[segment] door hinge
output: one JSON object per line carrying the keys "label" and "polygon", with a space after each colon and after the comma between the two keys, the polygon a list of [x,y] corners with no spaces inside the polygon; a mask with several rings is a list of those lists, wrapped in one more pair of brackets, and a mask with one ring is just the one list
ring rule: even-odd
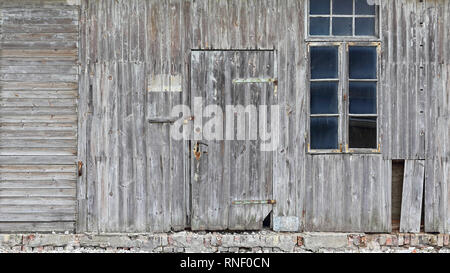
{"label": "door hinge", "polygon": [[80,177],[82,176],[83,164],[83,162],[82,161],[78,161],[77,165],[78,175]]}

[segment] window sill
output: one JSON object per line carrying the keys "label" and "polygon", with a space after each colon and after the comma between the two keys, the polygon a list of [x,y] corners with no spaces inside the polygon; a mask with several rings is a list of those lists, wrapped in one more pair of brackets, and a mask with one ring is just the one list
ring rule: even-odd
{"label": "window sill", "polygon": [[377,155],[382,154],[381,151],[375,150],[363,149],[360,149],[356,150],[342,151],[336,150],[317,150],[307,151],[306,154],[313,155],[343,155],[362,154]]}
{"label": "window sill", "polygon": [[316,37],[309,37],[305,39],[305,42],[356,42],[379,42],[383,41],[381,39],[377,37],[367,36],[360,36],[356,37],[352,36],[332,37],[326,36],[318,36]]}

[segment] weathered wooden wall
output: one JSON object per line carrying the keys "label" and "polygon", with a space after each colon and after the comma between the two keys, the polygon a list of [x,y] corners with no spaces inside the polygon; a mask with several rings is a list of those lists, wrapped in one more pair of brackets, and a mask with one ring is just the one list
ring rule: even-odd
{"label": "weathered wooden wall", "polygon": [[2,1],[0,7],[0,192],[0,232],[13,231],[74,231],[76,216],[76,175],[77,145],[77,117],[78,71],[77,60],[78,48],[78,22],[79,10],[77,6],[68,6],[24,5],[31,2]]}
{"label": "weathered wooden wall", "polygon": [[[190,171],[190,147],[188,141],[175,141],[169,137],[169,123],[149,123],[148,119],[169,118],[173,106],[179,104],[190,105],[190,58],[192,49],[275,49],[278,80],[277,100],[281,108],[281,143],[273,155],[273,198],[278,201],[273,207],[273,217],[298,217],[301,231],[391,231],[391,159],[425,160],[425,230],[448,232],[450,215],[448,115],[450,98],[450,0],[405,0],[383,1],[380,7],[381,15],[381,87],[379,91],[379,121],[381,125],[381,154],[310,155],[306,153],[307,95],[307,44],[305,32],[306,0],[252,0],[246,1],[192,0],[120,0],[116,1],[82,0],[80,7],[67,7],[79,11],[79,32],[58,34],[52,42],[40,41],[49,48],[60,47],[54,54],[65,54],[73,60],[76,49],[71,46],[78,41],[79,49],[78,150],[68,155],[83,162],[83,173],[78,179],[77,196],[78,202],[77,231],[111,232],[158,231],[180,230],[190,226],[192,211]],[[17,104],[36,97],[37,85],[20,89],[23,101],[19,101],[14,90],[5,90],[3,82],[15,80],[32,80],[33,76],[19,75],[10,64],[1,66],[2,100],[14,98]],[[76,95],[72,85],[67,89],[39,89],[46,99],[74,99]],[[5,41],[6,35],[5,18],[14,18],[8,13],[2,16],[2,53],[9,51],[4,46],[21,47],[34,46],[33,42],[20,38],[20,45]],[[54,33],[78,24],[77,18],[59,23],[58,16],[49,13],[45,20],[52,22]],[[57,77],[58,81],[70,82],[78,76],[70,70]],[[55,81],[55,77],[65,70],[47,72],[40,80]],[[30,21],[29,31],[42,31],[38,21]],[[181,79],[175,86],[182,92],[172,92],[172,79]],[[71,104],[60,111],[70,111],[76,106]],[[2,7],[10,6],[12,1],[2,1]],[[33,1],[46,6],[51,1]],[[27,73],[33,75],[32,66],[27,66]],[[29,3],[33,0],[24,0],[15,4]],[[12,101],[4,101],[10,108]],[[8,111],[2,104],[0,111]],[[0,205],[8,199],[0,198]]]}
{"label": "weathered wooden wall", "polygon": [[[129,88],[144,88],[152,78],[159,77],[182,75],[182,92],[143,92],[140,104],[128,101],[128,108],[143,107],[144,111],[138,111],[132,115],[120,115],[127,122],[147,120],[150,116],[167,117],[173,105],[181,103],[189,105],[189,61],[191,49],[277,49],[278,99],[281,111],[281,143],[274,155],[273,170],[274,198],[278,202],[273,208],[274,216],[296,216],[302,219],[300,228],[333,229],[332,225],[324,226],[310,224],[317,215],[307,209],[306,193],[313,182],[304,178],[311,173],[304,165],[317,160],[327,162],[325,169],[337,170],[343,161],[327,160],[326,156],[305,156],[305,125],[307,120],[305,95],[306,73],[307,68],[305,34],[305,1],[137,1],[130,1],[83,1],[82,6],[82,73],[86,78],[79,92],[90,94],[80,98],[80,104],[93,106],[86,116],[80,116],[81,124],[90,130],[91,134],[106,121],[95,118],[98,106],[94,98],[106,93],[91,86],[97,77],[106,78],[114,72],[97,76],[99,64],[113,68],[117,62],[126,67],[143,64],[142,72],[144,85],[132,82],[130,87],[118,89],[117,98],[125,98]],[[97,145],[87,144],[84,152],[80,148],[80,156],[86,155],[87,168],[80,203],[86,203],[80,213],[81,219],[87,219],[84,229],[99,231],[149,230],[154,231],[166,231],[172,229],[181,229],[189,225],[191,212],[189,195],[190,189],[188,156],[189,148],[186,143],[170,140],[168,124],[146,124],[144,136],[126,131],[130,143],[142,143],[141,156],[134,153],[131,145],[104,141],[105,137],[95,139],[80,126],[80,143],[96,141]],[[368,183],[373,182],[375,192],[390,195],[390,178],[381,179],[389,170],[390,163],[382,162],[381,155],[367,155],[367,160],[378,167],[374,170],[367,169],[375,178],[368,178],[370,173],[356,172],[352,180],[361,189]],[[389,203],[367,201],[371,193],[371,188],[357,195],[356,203],[366,199],[368,212],[355,213],[352,217],[359,223],[366,218],[375,219],[372,229],[382,231],[389,229],[388,213],[390,208]],[[123,159],[116,168],[130,169],[130,176],[109,176],[99,168],[115,155],[120,148]],[[133,219],[143,225],[131,225],[123,219],[133,207]],[[109,213],[119,216],[118,220],[100,222]],[[345,172],[337,172],[338,176],[329,181],[331,187],[336,179],[343,181]],[[324,206],[335,207],[340,200],[336,198]],[[317,200],[316,191],[309,191],[309,200]],[[127,192],[128,199],[121,199],[115,196],[121,192]],[[118,108],[111,108],[113,117],[119,114]],[[354,162],[351,156],[347,154],[345,162]],[[354,224],[351,230],[358,230],[359,224]],[[343,224],[335,227],[341,230],[346,229]],[[143,194],[135,188],[147,189]],[[126,205],[120,200],[129,200]],[[166,85],[162,81],[161,91]],[[142,159],[146,163],[139,166]],[[370,229],[366,222],[365,229]]]}

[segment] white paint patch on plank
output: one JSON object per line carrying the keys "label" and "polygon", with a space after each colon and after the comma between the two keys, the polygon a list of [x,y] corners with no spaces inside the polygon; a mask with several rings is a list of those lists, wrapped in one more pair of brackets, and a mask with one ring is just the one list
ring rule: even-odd
{"label": "white paint patch on plank", "polygon": [[148,88],[148,92],[182,92],[182,79],[181,75],[180,75],[158,74],[156,75],[151,75],[150,78]]}

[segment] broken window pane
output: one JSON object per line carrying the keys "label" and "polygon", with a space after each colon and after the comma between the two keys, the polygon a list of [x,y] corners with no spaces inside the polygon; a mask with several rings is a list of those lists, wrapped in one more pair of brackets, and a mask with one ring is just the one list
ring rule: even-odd
{"label": "broken window pane", "polygon": [[310,139],[311,137],[310,146],[311,149],[338,149],[338,117],[311,117],[310,124]]}
{"label": "broken window pane", "polygon": [[330,29],[330,18],[312,17],[310,19],[310,35],[317,35],[315,36],[324,35],[329,35]]}
{"label": "broken window pane", "polygon": [[377,66],[376,68],[377,60],[377,48],[373,46],[363,47],[365,46],[349,46],[349,75],[350,79],[377,79]]}
{"label": "broken window pane", "polygon": [[338,46],[321,46],[319,47],[311,47],[310,50],[311,74],[311,79],[334,79],[338,78]]}
{"label": "broken window pane", "polygon": [[310,108],[311,114],[334,114],[338,113],[338,101],[337,97],[338,91],[338,82],[311,82],[310,93]]}
{"label": "broken window pane", "polygon": [[334,17],[333,20],[333,24],[332,29],[333,35],[340,36],[352,36],[353,32],[352,31],[352,18],[338,18]]}
{"label": "broken window pane", "polygon": [[349,117],[349,148],[364,148],[377,149],[377,117]]}
{"label": "broken window pane", "polygon": [[330,14],[330,0],[312,0],[314,1],[310,1],[310,14],[316,15],[318,14],[323,15]]}
{"label": "broken window pane", "polygon": [[374,36],[375,34],[375,18],[356,18],[355,21],[355,35],[360,36]]}
{"label": "broken window pane", "polygon": [[[358,15],[375,15],[375,5],[370,5],[368,4],[368,0],[356,0],[355,7],[355,13]],[[373,0],[372,2],[374,2]]]}
{"label": "broken window pane", "polygon": [[352,15],[353,13],[353,0],[334,0],[333,3],[333,14],[344,15]]}
{"label": "broken window pane", "polygon": [[376,98],[377,82],[349,82],[349,114],[377,114],[376,103]]}

